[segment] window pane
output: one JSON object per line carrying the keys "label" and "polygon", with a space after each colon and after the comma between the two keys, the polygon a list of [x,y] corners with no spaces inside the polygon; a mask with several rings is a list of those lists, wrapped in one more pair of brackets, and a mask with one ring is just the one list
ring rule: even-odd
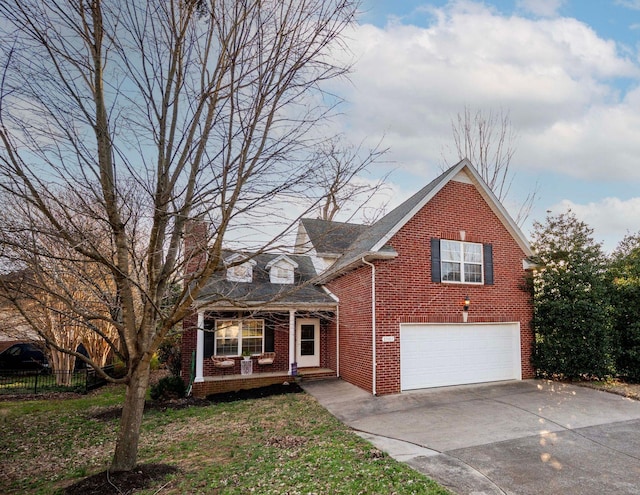
{"label": "window pane", "polygon": [[242,345],[242,351],[243,353],[247,352],[253,354],[258,354],[262,353],[262,338],[255,338],[243,338]]}
{"label": "window pane", "polygon": [[313,340],[314,338],[314,334],[315,326],[313,325],[301,325],[301,340]]}
{"label": "window pane", "polygon": [[216,325],[216,338],[238,338],[239,334],[239,326],[237,321],[229,320],[219,320]]}
{"label": "window pane", "polygon": [[464,269],[465,281],[471,283],[482,283],[482,270],[481,265],[477,264],[465,264]]}
{"label": "window pane", "polygon": [[263,329],[263,320],[244,320],[242,326],[242,331],[243,339],[249,337],[262,337]]}
{"label": "window pane", "polygon": [[481,263],[482,261],[482,246],[479,244],[474,244],[464,243],[464,262]]}
{"label": "window pane", "polygon": [[238,339],[216,339],[216,355],[238,355]]}
{"label": "window pane", "polygon": [[238,348],[239,326],[238,322],[233,320],[219,320],[216,325],[216,355],[238,355]]}
{"label": "window pane", "polygon": [[314,355],[315,341],[313,340],[304,340],[306,341],[301,341],[300,346],[301,344],[301,355],[306,356],[310,355]]}
{"label": "window pane", "polygon": [[441,243],[441,259],[449,261],[461,261],[461,245],[459,242],[442,240]]}
{"label": "window pane", "polygon": [[442,281],[461,281],[460,263],[442,262]]}

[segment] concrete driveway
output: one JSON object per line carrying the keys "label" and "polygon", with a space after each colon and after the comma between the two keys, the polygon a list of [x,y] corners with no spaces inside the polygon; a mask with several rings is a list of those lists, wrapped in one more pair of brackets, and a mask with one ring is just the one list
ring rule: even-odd
{"label": "concrete driveway", "polygon": [[502,494],[640,494],[640,402],[596,390],[551,382],[534,380],[420,390],[390,396],[374,397],[341,379],[306,383],[302,386],[334,415],[382,450],[429,476],[459,495]]}

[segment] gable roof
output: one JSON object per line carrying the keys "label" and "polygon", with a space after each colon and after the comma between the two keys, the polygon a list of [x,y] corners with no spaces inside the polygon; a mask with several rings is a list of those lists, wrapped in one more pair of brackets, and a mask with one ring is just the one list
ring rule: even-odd
{"label": "gable roof", "polygon": [[251,282],[237,282],[226,280],[226,270],[222,269],[213,274],[194,302],[197,307],[226,308],[234,308],[267,306],[271,308],[281,307],[286,308],[335,308],[336,302],[323,288],[312,283],[317,274],[310,256],[287,254],[286,259],[296,264],[294,284],[271,283],[268,266],[274,261],[283,259],[282,254],[265,253],[256,255],[247,255],[255,264],[253,271],[253,278]]}
{"label": "gable roof", "polygon": [[289,255],[281,254],[270,260],[265,266],[266,269],[269,270],[275,265],[282,262],[290,266],[295,269],[299,267],[298,263],[293,260]]}
{"label": "gable roof", "polygon": [[386,243],[449,182],[460,174],[464,174],[478,190],[483,198],[523,251],[526,256],[531,256],[532,252],[528,241],[522,232],[470,162],[465,158],[447,170],[408,199],[368,228],[364,229],[345,251],[343,255],[320,277],[322,282],[326,281],[345,272],[361,263],[362,258],[373,259],[386,259],[398,254]]}

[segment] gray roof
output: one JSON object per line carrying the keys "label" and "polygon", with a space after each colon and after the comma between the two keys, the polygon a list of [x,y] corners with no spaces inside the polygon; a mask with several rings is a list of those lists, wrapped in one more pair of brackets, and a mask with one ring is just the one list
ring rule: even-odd
{"label": "gray roof", "polygon": [[318,255],[341,255],[364,231],[368,230],[368,226],[360,224],[337,222],[318,219],[302,218],[301,222],[310,239],[315,250]]}
{"label": "gray roof", "polygon": [[[215,273],[200,293],[195,302],[199,306],[207,305],[240,307],[260,305],[279,306],[335,306],[336,302],[322,288],[312,283],[317,274],[310,257],[302,255],[285,254],[292,260],[296,262],[298,266],[295,271],[294,284],[281,284],[271,283],[269,271],[265,267],[270,261],[280,256],[282,253],[272,254],[246,255],[257,263],[253,268],[253,282],[234,282],[226,280],[226,269],[222,269]],[[223,258],[227,259],[233,253],[227,252]]]}
{"label": "gray roof", "polygon": [[475,169],[466,158],[443,173],[371,226],[303,218],[301,222],[317,254],[339,256],[335,263],[326,271],[318,276],[310,256],[285,254],[298,264],[294,285],[271,284],[266,264],[281,254],[264,254],[252,257],[257,263],[253,270],[254,275],[252,283],[230,282],[225,279],[225,270],[221,270],[209,282],[196,302],[200,304],[214,303],[218,304],[238,302],[235,306],[243,304],[257,304],[264,303],[270,306],[321,305],[335,305],[335,301],[318,285],[360,265],[363,258],[368,260],[394,258],[397,254],[387,241],[422,208],[451,180],[464,169],[468,177],[526,254],[530,256],[531,250],[528,241]]}
{"label": "gray roof", "polygon": [[393,257],[396,253],[390,246],[384,245],[378,249],[374,249],[388,234],[396,226],[420,204],[448,175],[452,169],[449,169],[424,187],[408,199],[372,225],[362,230],[340,257],[327,271],[326,275],[333,275],[343,271],[366,255],[370,255],[375,250],[381,257]]}
{"label": "gray roof", "polygon": [[344,252],[342,256],[320,277],[320,281],[324,282],[358,265],[364,257],[371,259],[387,259],[396,255],[392,247],[386,244],[388,240],[434,196],[440,189],[460,172],[466,170],[469,177],[489,205],[522,248],[526,255],[531,254],[529,243],[518,227],[472,165],[468,159],[464,159],[451,167],[393,210],[369,227],[363,230]]}

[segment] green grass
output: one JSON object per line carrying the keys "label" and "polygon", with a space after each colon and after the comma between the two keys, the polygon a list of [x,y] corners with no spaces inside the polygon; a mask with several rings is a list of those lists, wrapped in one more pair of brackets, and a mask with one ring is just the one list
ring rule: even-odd
{"label": "green grass", "polygon": [[[383,454],[349,430],[321,407],[308,394],[290,394],[282,396],[174,410],[146,412],[143,423],[139,454],[139,463],[164,463],[178,466],[180,473],[158,482],[140,494],[244,494],[248,493],[267,494],[447,494],[445,490],[415,471]],[[0,402],[0,436],[3,440],[4,455],[0,459],[0,492],[8,494],[47,494],[59,492],[68,484],[107,468],[113,451],[118,419],[96,419],[96,413],[108,411],[122,402],[122,387],[107,387],[88,396],[65,400]]]}

